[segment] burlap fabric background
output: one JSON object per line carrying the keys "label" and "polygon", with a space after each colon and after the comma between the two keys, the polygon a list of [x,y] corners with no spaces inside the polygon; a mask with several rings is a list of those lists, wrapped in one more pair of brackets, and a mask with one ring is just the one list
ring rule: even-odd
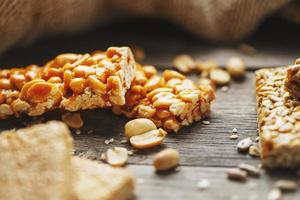
{"label": "burlap fabric background", "polygon": [[144,16],[158,18],[162,18],[173,22],[183,27],[202,38],[214,41],[228,41],[237,40],[246,36],[252,32],[265,18],[277,11],[283,12],[286,17],[300,23],[300,17],[299,16],[300,10],[294,2],[289,0],[0,0],[0,52],[18,43],[24,43],[46,35],[66,33],[71,33],[117,18],[124,18],[130,16]]}

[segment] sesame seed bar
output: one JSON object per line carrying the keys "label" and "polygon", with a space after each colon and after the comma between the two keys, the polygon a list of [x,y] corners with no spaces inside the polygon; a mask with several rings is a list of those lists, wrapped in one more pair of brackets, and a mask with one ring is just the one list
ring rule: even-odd
{"label": "sesame seed bar", "polygon": [[289,66],[287,69],[287,71],[285,83],[286,90],[293,96],[297,98],[300,98],[300,64],[295,64],[297,65]]}
{"label": "sesame seed bar", "polygon": [[26,113],[31,116],[41,115],[47,111],[59,108],[64,110],[73,111],[84,109],[89,109],[107,107],[114,105],[125,105],[125,92],[129,89],[134,76],[135,62],[131,50],[126,47],[109,47],[106,52],[97,51],[92,54],[61,54],[41,67],[33,65],[23,68],[18,68],[7,70],[0,70],[0,119],[13,115],[18,116],[22,113]]}
{"label": "sesame seed bar", "polygon": [[210,102],[215,99],[215,94],[213,89],[209,86],[202,85],[200,86],[196,86],[193,81],[189,80],[183,75],[175,71],[169,70],[164,71],[161,76],[157,74],[156,69],[152,66],[138,66],[135,72],[135,77],[129,90],[126,95],[126,105],[122,106],[113,105],[113,112],[117,114],[122,114],[130,118],[146,118],[150,119],[159,127],[163,127],[165,130],[177,132],[182,127],[190,124],[194,121],[198,121],[210,112]]}
{"label": "sesame seed bar", "polygon": [[261,157],[263,165],[270,168],[279,167],[295,168],[300,166],[300,101],[294,98],[286,89],[284,85],[287,73],[286,68],[273,68],[271,69],[263,69],[256,71],[256,90],[257,106],[258,124],[261,147]]}

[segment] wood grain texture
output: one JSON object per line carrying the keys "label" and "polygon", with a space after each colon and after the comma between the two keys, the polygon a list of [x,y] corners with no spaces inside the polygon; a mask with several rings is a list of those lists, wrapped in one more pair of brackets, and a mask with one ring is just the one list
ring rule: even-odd
{"label": "wood grain texture", "polygon": [[[248,64],[248,72],[245,80],[232,82],[228,92],[217,91],[217,99],[213,104],[212,113],[209,119],[210,125],[204,125],[200,122],[184,128],[178,134],[170,133],[161,147],[136,152],[134,156],[130,156],[128,166],[138,178],[136,195],[138,200],[153,199],[265,199],[268,192],[272,187],[275,180],[280,178],[299,179],[292,171],[279,170],[266,173],[259,179],[250,179],[244,184],[232,182],[226,179],[225,172],[229,167],[234,167],[241,163],[247,163],[256,165],[260,163],[259,159],[253,158],[248,155],[238,153],[236,149],[237,142],[246,137],[257,138],[257,129],[255,103],[254,75],[253,70],[265,66],[283,65],[293,62],[295,58],[300,56],[300,42],[297,38],[300,33],[299,27],[289,26],[275,20],[267,23],[267,28],[262,28],[252,37],[244,40],[258,48],[258,54],[254,57],[242,55],[235,49],[238,44],[210,44],[198,40],[169,24],[154,21],[140,22],[118,23],[76,36],[48,39],[39,42],[27,47],[19,47],[8,52],[0,58],[0,66],[6,67],[21,66],[32,63],[41,64],[56,55],[63,52],[87,52],[99,49],[104,49],[111,45],[122,45],[135,44],[144,48],[147,54],[145,62],[158,65],[160,69],[171,66],[172,57],[179,53],[189,53],[201,60],[210,59],[217,60],[223,65],[228,57],[235,55],[240,55],[244,57]],[[101,153],[105,152],[107,148],[114,146],[124,146],[131,150],[130,144],[120,144],[124,136],[124,124],[129,120],[124,117],[113,115],[110,110],[81,111],[85,124],[78,136],[73,129],[73,135],[75,139],[75,155],[88,154],[90,158],[99,159]],[[178,172],[174,173],[159,175],[155,173],[151,165],[153,155],[165,147],[170,147],[178,149],[181,155],[181,166]],[[26,124],[36,122],[37,118],[24,117],[16,119],[11,118],[0,122],[0,130],[24,127]],[[197,191],[196,184],[199,179],[207,179],[212,183],[208,191]],[[46,121],[53,119],[61,119],[59,110],[43,115],[39,120]],[[229,139],[233,128],[238,128],[239,140],[233,140]],[[287,194],[284,199],[300,199],[300,192],[292,194]],[[111,138],[115,140],[112,144],[105,145],[104,141]],[[252,182],[256,183],[255,187],[251,189]],[[197,78],[194,74],[192,78]]]}
{"label": "wood grain texture", "polygon": [[[137,178],[137,199],[149,200],[156,199],[205,199],[209,200],[213,199],[220,200],[266,200],[269,190],[271,190],[276,180],[289,177],[288,175],[284,175],[277,173],[270,175],[263,173],[260,178],[250,178],[244,183],[240,183],[227,180],[225,175],[227,168],[187,167],[180,167],[176,173],[160,174],[155,173],[153,168],[149,166],[130,165],[129,168],[133,171]],[[196,185],[198,181],[204,179],[209,181],[210,185],[209,189],[202,191],[197,189]],[[283,200],[299,200],[299,193],[285,193]]]}

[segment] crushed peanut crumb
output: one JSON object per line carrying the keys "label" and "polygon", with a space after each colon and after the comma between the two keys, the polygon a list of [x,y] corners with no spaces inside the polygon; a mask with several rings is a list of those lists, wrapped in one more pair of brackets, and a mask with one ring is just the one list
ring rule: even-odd
{"label": "crushed peanut crumb", "polygon": [[203,123],[201,124],[208,125],[210,124],[210,121],[205,120],[201,122]]}
{"label": "crushed peanut crumb", "polygon": [[234,134],[230,136],[230,140],[231,139],[233,140],[238,139],[238,135],[236,134]]}
{"label": "crushed peanut crumb", "polygon": [[196,187],[197,185],[197,189],[202,190],[207,190],[210,186],[210,182],[208,180],[204,179],[203,179],[199,181],[198,180]]}

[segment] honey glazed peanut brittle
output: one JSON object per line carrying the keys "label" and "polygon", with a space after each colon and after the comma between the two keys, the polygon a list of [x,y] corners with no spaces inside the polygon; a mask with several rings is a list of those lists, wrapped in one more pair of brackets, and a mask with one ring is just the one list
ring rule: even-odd
{"label": "honey glazed peanut brittle", "polygon": [[125,105],[125,92],[129,89],[134,76],[135,62],[131,50],[126,47],[109,47],[106,52],[96,52],[92,54],[62,54],[50,61],[45,66],[41,67],[33,65],[24,68],[5,70],[0,70],[0,119],[13,115],[18,116],[22,113],[26,113],[31,116],[41,115],[47,111],[59,108],[70,111],[74,111],[82,109],[90,109],[102,107],[110,107],[113,105]]}
{"label": "honey glazed peanut brittle", "polygon": [[135,78],[130,89],[126,95],[126,105],[123,106],[113,105],[113,111],[117,114],[123,114],[130,118],[147,118],[152,120],[158,127],[162,127],[168,131],[173,131],[177,132],[181,127],[190,124],[194,121],[198,121],[210,112],[210,102],[215,99],[215,94],[213,89],[209,86],[197,86],[183,75],[175,71],[169,70],[165,70],[160,77],[153,66],[139,66],[138,64],[135,73]]}

